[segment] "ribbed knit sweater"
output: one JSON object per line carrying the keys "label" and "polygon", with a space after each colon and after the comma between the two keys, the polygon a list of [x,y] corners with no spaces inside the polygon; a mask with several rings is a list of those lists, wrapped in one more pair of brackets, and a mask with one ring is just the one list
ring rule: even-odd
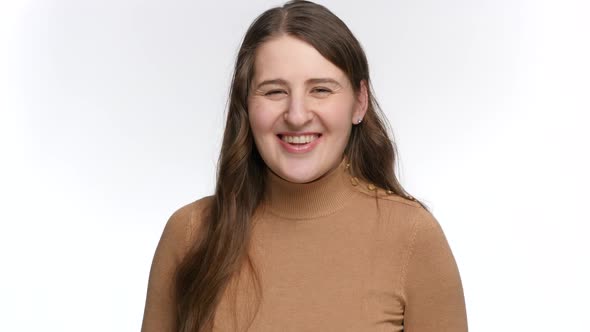
{"label": "ribbed knit sweater", "polygon": [[[214,331],[243,331],[253,316],[249,332],[305,331],[430,332],[468,331],[462,284],[456,262],[438,220],[416,202],[400,197],[350,175],[344,162],[339,167],[318,180],[307,184],[290,183],[268,171],[264,200],[254,215],[252,239],[249,252],[261,282],[261,298],[256,297],[257,292],[247,269],[233,280],[223,294],[216,311]],[[174,332],[175,309],[172,292],[172,276],[174,269],[197,236],[203,209],[212,202],[211,197],[206,197],[178,209],[167,222],[153,258],[148,285],[142,332]],[[260,304],[254,316],[255,303]]]}

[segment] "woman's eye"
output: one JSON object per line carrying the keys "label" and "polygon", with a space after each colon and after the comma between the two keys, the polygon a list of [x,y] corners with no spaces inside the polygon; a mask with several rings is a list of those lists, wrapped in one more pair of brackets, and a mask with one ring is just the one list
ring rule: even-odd
{"label": "woman's eye", "polygon": [[319,88],[315,88],[311,91],[316,92],[322,94],[327,94],[332,92],[332,91],[326,88],[325,88],[317,87]]}
{"label": "woman's eye", "polygon": [[265,93],[266,96],[277,95],[285,92],[282,90],[272,90]]}

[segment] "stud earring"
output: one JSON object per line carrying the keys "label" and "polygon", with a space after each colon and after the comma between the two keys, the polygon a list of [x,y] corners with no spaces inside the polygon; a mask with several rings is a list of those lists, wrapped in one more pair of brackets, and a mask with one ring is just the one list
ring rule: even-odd
{"label": "stud earring", "polygon": [[359,117],[357,120],[356,124],[358,125],[359,124],[362,122],[362,118]]}

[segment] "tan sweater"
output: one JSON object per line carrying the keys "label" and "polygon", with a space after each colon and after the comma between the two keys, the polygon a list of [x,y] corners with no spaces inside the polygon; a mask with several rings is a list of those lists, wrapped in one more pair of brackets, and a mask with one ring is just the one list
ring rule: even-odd
{"label": "tan sweater", "polygon": [[[350,176],[344,164],[327,175],[311,184],[295,184],[287,182],[269,172],[266,199],[255,214],[251,253],[262,284],[262,297],[259,310],[249,331],[294,331],[353,331],[382,332],[389,331],[427,332],[468,331],[463,291],[457,265],[438,221],[417,203],[392,194]],[[171,275],[198,230],[201,209],[212,200],[208,197],[182,207],[173,214],[166,225],[153,259],[149,280],[142,332],[160,332],[173,331],[175,313],[171,295]],[[214,331],[237,331],[244,327],[255,302],[253,285],[245,273],[234,281],[224,294],[216,313]]]}

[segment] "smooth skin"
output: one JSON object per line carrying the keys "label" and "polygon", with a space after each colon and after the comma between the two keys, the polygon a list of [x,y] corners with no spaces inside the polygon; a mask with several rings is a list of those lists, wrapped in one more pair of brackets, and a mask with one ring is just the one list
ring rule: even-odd
{"label": "smooth skin", "polygon": [[[257,51],[255,61],[255,70],[248,101],[249,119],[256,146],[266,164],[275,174],[288,181],[296,183],[307,183],[318,179],[338,166],[342,159],[352,128],[366,113],[368,100],[366,82],[362,81],[358,95],[354,92],[350,81],[344,72],[325,58],[310,44],[289,35],[281,35],[262,44]],[[302,135],[316,137],[310,144],[289,144],[283,139],[285,136],[302,137]]]}

